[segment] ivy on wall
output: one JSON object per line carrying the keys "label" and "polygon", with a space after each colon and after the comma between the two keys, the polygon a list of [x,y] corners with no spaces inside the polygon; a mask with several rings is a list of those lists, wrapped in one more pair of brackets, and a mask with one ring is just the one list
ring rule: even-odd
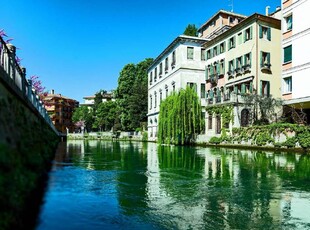
{"label": "ivy on wall", "polygon": [[214,106],[205,108],[207,113],[208,111],[209,115],[219,114],[221,115],[222,123],[222,128],[227,127],[229,125],[230,121],[233,121],[233,106],[231,105],[221,105],[217,106]]}
{"label": "ivy on wall", "polygon": [[195,90],[188,87],[185,89],[181,89],[178,93],[174,93],[161,102],[160,107],[159,120],[158,137],[158,141],[161,145],[162,143],[169,144],[180,144],[182,145],[191,143],[195,137],[196,134],[200,133],[204,126],[204,119],[202,116],[202,110],[201,106],[200,101]]}

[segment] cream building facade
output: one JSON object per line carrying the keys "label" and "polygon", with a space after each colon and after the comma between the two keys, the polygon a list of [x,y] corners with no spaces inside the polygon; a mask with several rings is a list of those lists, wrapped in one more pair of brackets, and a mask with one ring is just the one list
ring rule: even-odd
{"label": "cream building facade", "polygon": [[[310,121],[310,92],[309,88],[310,82],[310,37],[310,16],[309,12],[310,8],[310,0],[282,0],[282,55],[281,59],[282,61],[282,96],[285,101],[284,103],[290,107],[303,112],[305,116],[305,120],[309,125]],[[293,115],[289,114],[290,118]]]}
{"label": "cream building facade", "polygon": [[148,70],[148,116],[148,139],[152,141],[156,141],[159,118],[160,102],[168,96],[169,96],[171,92],[186,88],[186,86],[195,87],[199,98],[201,98],[201,104],[204,109],[206,104],[205,95],[205,83],[205,50],[201,45],[233,27],[246,18],[245,16],[222,10],[220,10],[198,29],[199,35],[196,37],[181,35],[176,38],[154,61]]}
{"label": "cream building facade", "polygon": [[[281,48],[281,21],[272,17],[259,14],[255,14],[245,19],[235,26],[208,42],[203,45],[206,50],[206,85],[207,101],[206,108],[213,106],[228,105],[233,105],[234,117],[233,122],[226,124],[230,129],[233,127],[247,126],[251,123],[250,108],[246,108],[243,103],[245,97],[250,94],[258,94],[266,96],[272,95],[275,98],[281,98],[281,55],[279,51]],[[206,130],[207,136],[211,136],[220,135],[222,126],[221,114],[211,114],[206,113]]]}

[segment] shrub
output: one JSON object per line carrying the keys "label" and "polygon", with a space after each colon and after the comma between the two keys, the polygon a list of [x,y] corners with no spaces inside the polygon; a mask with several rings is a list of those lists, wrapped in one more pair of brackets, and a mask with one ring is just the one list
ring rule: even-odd
{"label": "shrub", "polygon": [[280,142],[275,142],[274,145],[275,148],[280,148],[282,145],[282,143]]}
{"label": "shrub", "polygon": [[209,143],[213,144],[217,144],[221,143],[221,138],[219,137],[211,137],[209,141]]}
{"label": "shrub", "polygon": [[266,133],[262,132],[264,133],[259,133],[256,138],[256,144],[259,146],[263,146],[267,144],[267,143],[274,142],[273,138],[269,135],[271,134]]}
{"label": "shrub", "polygon": [[304,132],[299,134],[298,133],[297,139],[298,137],[298,141],[301,147],[304,148],[310,148],[310,132]]}
{"label": "shrub", "polygon": [[296,145],[297,140],[296,137],[290,137],[288,138],[287,138],[285,142],[282,143],[282,145],[287,147],[288,148],[295,147]]}

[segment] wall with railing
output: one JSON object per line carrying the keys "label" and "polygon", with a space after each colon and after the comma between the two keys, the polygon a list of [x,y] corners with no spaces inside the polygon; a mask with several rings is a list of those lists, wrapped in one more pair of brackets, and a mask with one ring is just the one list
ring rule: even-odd
{"label": "wall with railing", "polygon": [[33,107],[32,109],[36,110],[38,113],[46,122],[54,132],[58,135],[58,131],[57,131],[44,106],[42,101],[41,101],[39,96],[33,87],[31,80],[26,80],[26,69],[20,66],[16,58],[16,48],[13,44],[8,44],[3,40],[1,36],[0,37],[0,80],[10,88],[10,90],[14,91],[15,95],[19,97],[23,100],[29,105]]}

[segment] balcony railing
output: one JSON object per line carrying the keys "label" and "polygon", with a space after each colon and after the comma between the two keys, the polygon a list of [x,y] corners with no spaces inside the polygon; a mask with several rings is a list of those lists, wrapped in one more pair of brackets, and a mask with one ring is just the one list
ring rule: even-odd
{"label": "balcony railing", "polygon": [[270,70],[271,64],[269,63],[262,63],[261,66],[261,70],[264,71],[265,70],[266,71],[270,71],[271,69]]}
{"label": "balcony railing", "polygon": [[38,112],[41,116],[46,122],[53,130],[57,134],[59,134],[52,122],[43,104],[38,95],[32,86],[32,81],[26,79],[26,69],[20,66],[16,58],[16,47],[11,44],[7,44],[0,35],[0,68],[7,73],[0,76],[5,82],[9,83],[12,89],[13,90],[25,100],[29,101]]}

